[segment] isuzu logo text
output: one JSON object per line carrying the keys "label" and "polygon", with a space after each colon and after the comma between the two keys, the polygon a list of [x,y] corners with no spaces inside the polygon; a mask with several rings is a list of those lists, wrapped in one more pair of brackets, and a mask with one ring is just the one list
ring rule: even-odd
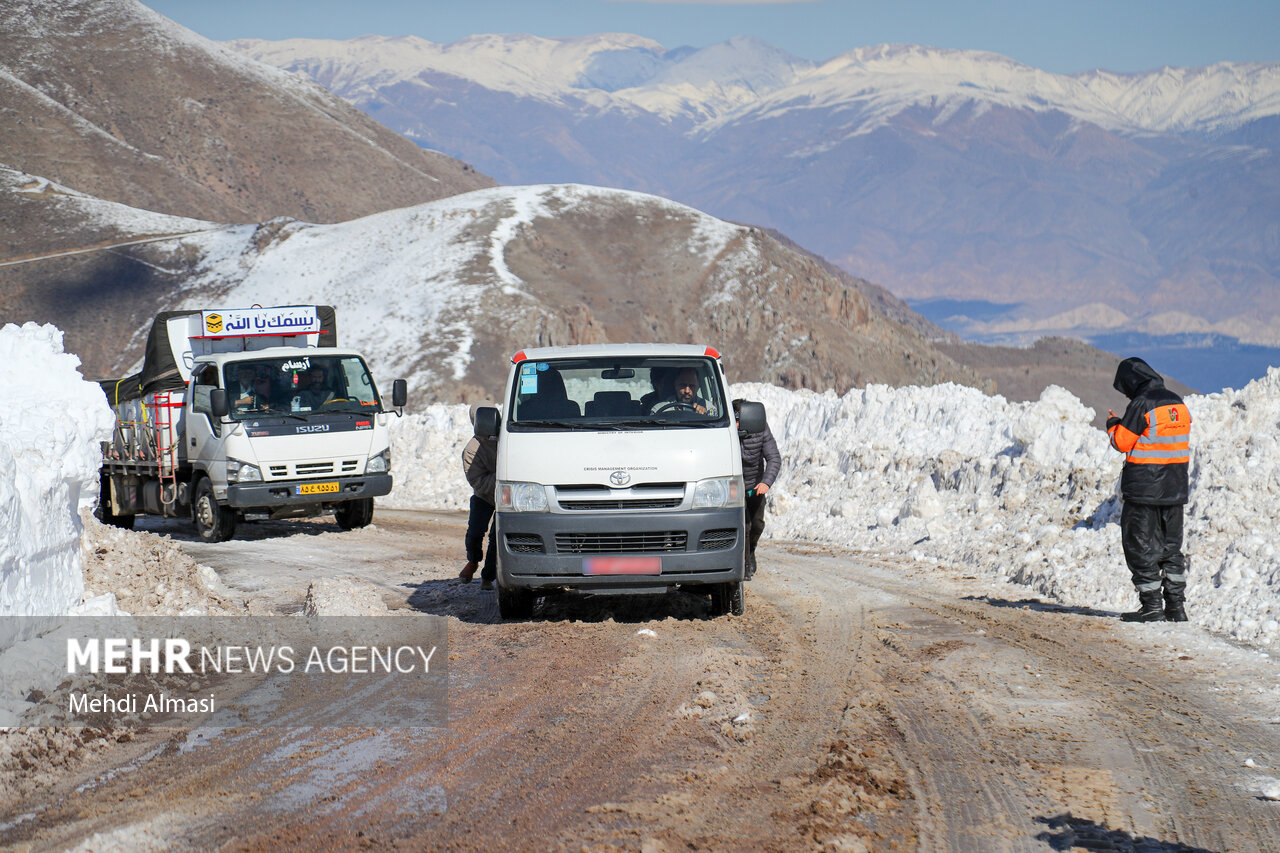
{"label": "isuzu logo text", "polygon": [[322,424],[318,425],[311,425],[299,426],[295,429],[297,433],[309,433],[326,432],[330,430],[330,425],[326,424]]}

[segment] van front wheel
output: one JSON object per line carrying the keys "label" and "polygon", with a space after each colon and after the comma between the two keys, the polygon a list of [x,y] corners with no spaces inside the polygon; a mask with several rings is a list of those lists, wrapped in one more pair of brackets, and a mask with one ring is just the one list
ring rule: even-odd
{"label": "van front wheel", "polygon": [[711,586],[711,617],[718,617],[731,614],[735,616],[744,615],[745,609],[744,591],[742,582],[727,582]]}
{"label": "van front wheel", "polygon": [[504,619],[527,619],[532,616],[536,595],[529,589],[515,589],[506,587],[499,583],[497,587],[497,595],[499,614]]}

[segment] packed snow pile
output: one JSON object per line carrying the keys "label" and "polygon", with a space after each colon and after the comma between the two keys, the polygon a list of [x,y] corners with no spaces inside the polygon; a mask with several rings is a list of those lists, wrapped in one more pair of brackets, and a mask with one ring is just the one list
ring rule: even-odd
{"label": "packed snow pile", "polygon": [[236,602],[233,594],[222,582],[213,569],[195,562],[170,538],[140,531],[125,530],[99,522],[86,510],[81,512],[84,531],[81,545],[86,605],[107,598],[119,609],[131,614],[186,616],[221,615],[246,612],[244,606]]}
{"label": "packed snow pile", "polygon": [[[767,536],[823,542],[955,566],[992,579],[1014,581],[1068,605],[1121,611],[1137,605],[1120,544],[1118,484],[1123,458],[1091,423],[1094,413],[1061,387],[1050,386],[1035,403],[1012,403],[963,386],[852,389],[845,396],[746,383],[732,388],[733,395],[763,401],[783,455],[783,471],[772,492]],[[1280,368],[1240,390],[1187,398],[1193,417],[1192,494],[1186,510],[1186,551],[1190,558],[1188,606],[1193,623],[1254,644],[1267,645],[1280,641],[1280,554],[1266,528],[1280,513]],[[463,509],[470,494],[458,458],[471,430],[464,406],[440,406],[423,415],[405,417],[393,427],[394,487],[391,505]]]}
{"label": "packed snow pile", "polygon": [[[78,373],[79,358],[63,352],[61,331],[52,326],[29,323],[21,327],[11,324],[0,327],[0,616],[38,616],[59,614],[80,602],[84,587],[81,571],[79,502],[96,496],[100,441],[109,439],[114,420],[100,389]],[[0,649],[14,642],[17,620],[0,622]]]}
{"label": "packed snow pile", "polygon": [[393,489],[389,495],[378,499],[378,505],[393,508],[467,509],[472,492],[462,473],[462,451],[473,433],[466,405],[432,404],[424,411],[391,420]]}

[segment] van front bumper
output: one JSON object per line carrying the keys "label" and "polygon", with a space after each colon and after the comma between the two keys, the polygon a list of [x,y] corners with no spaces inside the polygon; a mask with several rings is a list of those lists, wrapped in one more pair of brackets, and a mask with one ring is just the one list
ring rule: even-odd
{"label": "van front bumper", "polygon": [[[268,507],[314,504],[325,504],[385,495],[390,492],[392,484],[392,474],[384,473],[350,477],[339,477],[320,480],[287,480],[232,484],[227,487],[227,504],[237,508]],[[337,483],[337,491],[299,494],[299,490],[322,484]]]}
{"label": "van front bumper", "polygon": [[569,588],[603,591],[718,583],[744,580],[745,515],[741,507],[724,509],[653,513],[497,513],[496,539],[499,584],[513,588]]}

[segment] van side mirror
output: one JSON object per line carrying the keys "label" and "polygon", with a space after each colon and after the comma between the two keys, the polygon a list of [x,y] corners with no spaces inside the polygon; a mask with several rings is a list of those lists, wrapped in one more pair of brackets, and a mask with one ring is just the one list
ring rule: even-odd
{"label": "van side mirror", "polygon": [[394,408],[403,408],[407,403],[407,382],[403,379],[397,379],[393,381],[392,392],[392,403]]}
{"label": "van side mirror", "polygon": [[500,414],[498,409],[494,407],[480,407],[476,412],[474,431],[476,437],[483,440],[493,438],[498,435],[500,422]]}
{"label": "van side mirror", "polygon": [[751,434],[763,432],[767,427],[765,409],[762,403],[745,401],[741,405],[739,420],[739,430]]}
{"label": "van side mirror", "polygon": [[216,388],[211,390],[210,395],[210,410],[214,417],[219,420],[229,414],[230,408],[226,389]]}

